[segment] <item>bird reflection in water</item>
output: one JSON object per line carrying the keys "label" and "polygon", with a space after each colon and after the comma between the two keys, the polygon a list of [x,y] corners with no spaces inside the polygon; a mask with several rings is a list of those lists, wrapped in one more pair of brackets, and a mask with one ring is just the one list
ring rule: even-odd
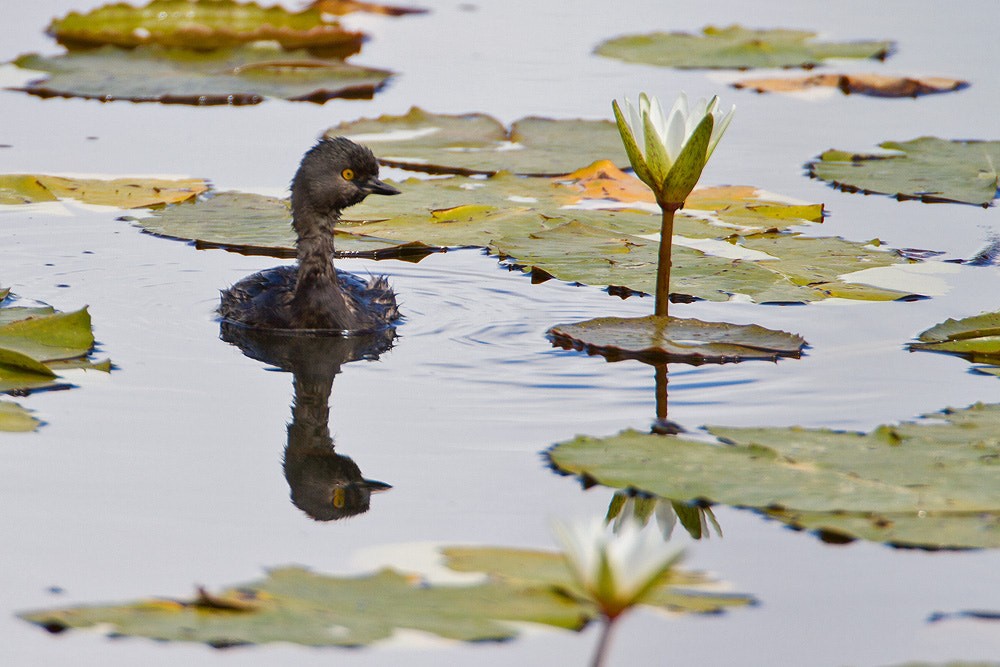
{"label": "bird reflection in water", "polygon": [[337,453],[329,428],[329,402],[334,378],[343,364],[357,360],[374,360],[391,347],[395,334],[394,328],[348,336],[316,334],[300,331],[278,331],[254,328],[223,320],[221,324],[221,339],[236,346],[247,356],[293,374],[294,398],[283,465],[293,504],[316,521],[331,521],[363,513],[369,509],[371,494],[391,488],[387,483],[365,479],[352,459]]}

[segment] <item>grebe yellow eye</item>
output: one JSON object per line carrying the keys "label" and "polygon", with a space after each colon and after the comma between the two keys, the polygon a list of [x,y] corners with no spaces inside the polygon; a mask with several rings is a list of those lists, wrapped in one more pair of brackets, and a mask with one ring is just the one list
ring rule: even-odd
{"label": "grebe yellow eye", "polygon": [[350,168],[342,170],[342,176],[344,179],[349,181],[354,179],[355,175],[354,171]]}

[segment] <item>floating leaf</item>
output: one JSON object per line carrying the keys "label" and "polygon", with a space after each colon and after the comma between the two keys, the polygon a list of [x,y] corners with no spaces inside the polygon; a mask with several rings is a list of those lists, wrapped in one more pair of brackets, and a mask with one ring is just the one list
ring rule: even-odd
{"label": "floating leaf", "polygon": [[605,41],[594,50],[597,54],[630,62],[667,67],[729,69],[814,67],[827,58],[868,58],[885,59],[894,47],[891,41],[817,42],[815,32],[781,29],[755,30],[733,25],[725,28],[705,27],[700,35],[677,32],[625,36]]}
{"label": "floating leaf", "polygon": [[[273,569],[266,579],[232,588],[215,596],[202,592],[191,602],[157,599],[126,605],[41,611],[22,614],[22,618],[56,632],[71,628],[105,626],[116,635],[141,636],[165,640],[205,642],[217,647],[282,641],[313,646],[360,646],[389,638],[397,629],[412,629],[462,641],[506,640],[518,635],[509,621],[531,622],[578,630],[596,615],[595,609],[571,595],[568,570],[561,555],[547,552],[449,549],[451,561],[459,563],[457,569],[479,568],[494,575],[484,583],[464,586],[434,585],[389,569],[363,577],[331,577],[296,568]],[[752,597],[674,590],[672,581],[665,581],[653,599],[657,605],[684,612],[712,612],[753,602]],[[679,581],[693,586],[710,582],[703,574],[677,575]],[[497,570],[517,570],[518,577],[506,577]]]}
{"label": "floating leaf", "polygon": [[683,361],[691,363],[714,363],[740,361],[751,359],[775,359],[785,356],[798,357],[806,343],[800,336],[764,328],[757,325],[744,325],[660,316],[648,316],[639,318],[604,317],[577,323],[558,325],[547,331],[554,343],[613,358],[636,358],[652,363]]}
{"label": "floating leaf", "polygon": [[906,142],[883,142],[880,147],[894,152],[880,155],[855,154],[832,149],[821,154],[817,160],[807,163],[806,167],[811,177],[823,180],[844,191],[892,195],[900,200],[914,199],[930,203],[941,202],[967,203],[988,206],[997,195],[998,185],[997,165],[1000,165],[1000,141],[950,141],[932,137],[924,137]]}
{"label": "floating leaf", "polygon": [[324,14],[337,15],[343,15],[355,12],[363,12],[393,16],[412,14],[426,13],[428,10],[421,8],[380,4],[355,0],[317,0],[309,6]]}
{"label": "floating leaf", "polygon": [[104,101],[160,102],[199,105],[234,105],[257,104],[269,97],[298,101],[324,102],[335,97],[370,98],[383,86],[391,72],[352,65],[338,59],[318,59],[302,51],[284,52],[268,46],[248,46],[202,52],[153,46],[145,46],[127,50],[111,45],[90,51],[75,52],[49,57],[34,54],[24,55],[13,61],[18,67],[50,73],[47,78],[31,82],[19,90],[43,97],[79,97]]}
{"label": "floating leaf", "polygon": [[844,95],[857,94],[879,97],[912,97],[956,91],[968,87],[968,82],[954,79],[939,77],[929,77],[915,78],[883,75],[871,73],[860,74],[820,74],[802,77],[782,78],[747,79],[734,83],[733,87],[740,89],[749,89],[759,93],[784,93],[801,92],[819,88],[838,88]]}
{"label": "floating leaf", "polygon": [[0,174],[0,204],[21,204],[52,201],[60,199],[73,199],[90,204],[113,206],[121,208],[137,208],[184,201],[206,191],[209,185],[202,179],[169,180],[163,179],[96,179],[70,178],[42,175]]}
{"label": "floating leaf", "polygon": [[34,431],[40,424],[38,420],[31,415],[31,412],[16,404],[4,401],[0,401],[0,431],[5,432],[25,432]]}
{"label": "floating leaf", "polygon": [[1000,458],[1000,405],[978,404],[963,410],[949,410],[924,416],[934,420],[879,427],[868,433],[794,428],[745,428],[707,427],[710,432],[728,444],[720,445],[628,431],[610,438],[579,437],[550,449],[549,458],[558,470],[617,488],[631,488],[677,500],[700,500],[758,509],[777,519],[844,539],[860,538],[900,545],[940,548],[1000,547],[1000,496],[995,481]]}
{"label": "floating leaf", "polygon": [[344,136],[369,145],[385,165],[431,173],[470,174],[493,174],[504,171],[521,174],[554,176],[568,173],[579,165],[605,159],[624,165],[628,163],[616,126],[607,120],[560,120],[532,117],[517,120],[508,131],[496,118],[480,113],[457,115],[432,114],[413,106],[407,114],[400,116],[385,115],[375,119],[364,119],[342,123],[328,130],[326,136]]}
{"label": "floating leaf", "polygon": [[908,346],[911,351],[917,350],[955,354],[973,362],[993,364],[993,366],[977,367],[971,369],[978,373],[985,374],[1000,375],[1000,312],[992,312],[956,320],[951,318],[919,334],[917,342]]}
{"label": "floating leaf", "polygon": [[323,11],[312,8],[293,13],[279,6],[263,7],[255,3],[240,3],[233,0],[153,0],[148,5],[137,8],[124,3],[101,6],[85,14],[74,12],[49,24],[47,32],[61,44],[71,49],[111,45],[129,48],[146,45],[158,45],[203,50],[237,46],[259,41],[275,41],[287,50],[307,48],[315,54],[327,57],[344,58],[359,52],[364,38],[362,33],[344,30],[336,21],[325,20]]}

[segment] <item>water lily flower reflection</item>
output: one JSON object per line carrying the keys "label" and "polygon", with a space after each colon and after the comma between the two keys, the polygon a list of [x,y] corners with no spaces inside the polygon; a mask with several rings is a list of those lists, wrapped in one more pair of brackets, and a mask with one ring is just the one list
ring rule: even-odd
{"label": "water lily flower reflection", "polygon": [[690,109],[685,93],[681,93],[668,114],[664,114],[660,101],[643,93],[638,98],[638,110],[628,99],[624,100],[624,113],[617,100],[612,102],[616,120],[625,148],[636,175],[652,189],[661,207],[679,208],[696,184],[704,167],[731,121],[735,110],[735,105],[723,116],[717,96],[708,101],[701,99]]}
{"label": "water lily flower reflection", "polygon": [[682,553],[667,546],[655,525],[644,527],[633,521],[628,522],[616,533],[612,532],[601,517],[590,521],[580,521],[569,524],[557,521],[553,523],[554,534],[562,546],[565,559],[578,584],[609,620],[613,620],[620,614],[641,601],[662,579],[665,573],[680,560]]}

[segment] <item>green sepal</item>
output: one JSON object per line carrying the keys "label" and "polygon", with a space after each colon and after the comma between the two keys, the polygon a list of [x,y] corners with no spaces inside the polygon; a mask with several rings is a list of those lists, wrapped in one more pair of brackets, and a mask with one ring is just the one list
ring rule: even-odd
{"label": "green sepal", "polygon": [[617,125],[622,141],[630,162],[637,177],[652,188],[655,188],[654,181],[651,177],[646,165],[643,155],[633,135],[632,131],[618,105],[616,99],[612,104]]}
{"label": "green sepal", "polygon": [[664,183],[671,169],[671,161],[664,144],[659,137],[647,112],[641,114],[645,139],[645,151],[647,167],[654,182],[653,189],[658,198],[657,185]]}
{"label": "green sepal", "polygon": [[697,184],[707,160],[706,156],[714,125],[714,119],[711,114],[707,114],[688,139],[680,154],[663,181],[658,197],[658,202],[662,207],[666,205],[676,209],[681,207],[687,197]]}

